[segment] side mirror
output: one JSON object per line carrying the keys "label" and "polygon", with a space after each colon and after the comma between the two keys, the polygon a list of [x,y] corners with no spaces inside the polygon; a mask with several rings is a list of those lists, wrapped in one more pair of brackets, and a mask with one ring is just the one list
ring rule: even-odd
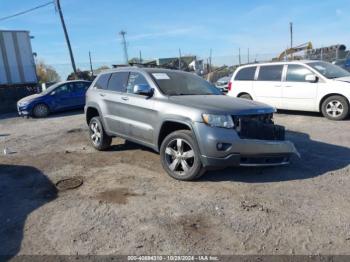
{"label": "side mirror", "polygon": [[311,75],[307,75],[306,74],[305,79],[306,82],[315,83],[318,81],[318,77],[315,75],[309,74]]}
{"label": "side mirror", "polygon": [[142,95],[147,96],[149,97],[153,95],[153,89],[147,84],[137,84],[139,85],[135,85],[133,89],[134,94]]}

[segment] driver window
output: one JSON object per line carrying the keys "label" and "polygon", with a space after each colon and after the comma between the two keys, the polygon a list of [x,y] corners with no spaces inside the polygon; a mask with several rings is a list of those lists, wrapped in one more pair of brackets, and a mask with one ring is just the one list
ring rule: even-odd
{"label": "driver window", "polygon": [[145,79],[143,75],[139,74],[140,73],[131,72],[129,76],[129,78],[127,88],[127,93],[134,93],[133,90],[134,86],[137,85],[145,84],[148,85],[148,83],[146,79]]}
{"label": "driver window", "polygon": [[55,92],[55,94],[60,95],[66,94],[70,92],[71,91],[70,84],[64,84],[58,87],[54,90]]}
{"label": "driver window", "polygon": [[313,74],[310,70],[305,67],[300,65],[295,65],[291,64],[289,65],[288,66],[286,80],[288,82],[307,82],[305,79],[306,76],[309,75]]}

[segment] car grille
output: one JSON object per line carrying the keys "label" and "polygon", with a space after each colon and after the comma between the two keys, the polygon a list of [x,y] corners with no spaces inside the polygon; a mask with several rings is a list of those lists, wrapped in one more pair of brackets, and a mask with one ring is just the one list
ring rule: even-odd
{"label": "car grille", "polygon": [[238,116],[232,116],[235,126],[236,131],[241,139],[248,139],[269,140],[285,140],[285,128],[279,125],[275,125],[272,120],[272,114],[262,114],[260,115]]}

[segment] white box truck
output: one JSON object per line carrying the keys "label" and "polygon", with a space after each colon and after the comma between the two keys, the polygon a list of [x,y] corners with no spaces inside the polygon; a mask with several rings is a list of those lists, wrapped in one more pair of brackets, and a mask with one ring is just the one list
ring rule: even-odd
{"label": "white box truck", "polygon": [[29,31],[20,31],[0,30],[0,113],[10,112],[16,109],[16,102],[23,97],[36,92],[36,87],[38,83],[38,77],[37,79],[36,69],[30,38]]}
{"label": "white box truck", "polygon": [[36,69],[31,45],[29,31],[14,31],[0,30],[0,86],[25,85],[37,85],[37,80]]}

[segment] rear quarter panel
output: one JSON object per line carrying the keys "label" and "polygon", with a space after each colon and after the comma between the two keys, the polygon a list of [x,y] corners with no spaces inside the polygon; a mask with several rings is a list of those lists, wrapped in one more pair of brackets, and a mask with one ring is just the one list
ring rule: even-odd
{"label": "rear quarter panel", "polygon": [[239,70],[236,70],[236,71],[233,75],[230,81],[231,81],[231,91],[228,92],[228,95],[234,97],[238,97],[239,94],[243,93],[247,93],[252,97],[254,97],[253,90],[253,82],[255,81],[244,81],[234,80]]}

